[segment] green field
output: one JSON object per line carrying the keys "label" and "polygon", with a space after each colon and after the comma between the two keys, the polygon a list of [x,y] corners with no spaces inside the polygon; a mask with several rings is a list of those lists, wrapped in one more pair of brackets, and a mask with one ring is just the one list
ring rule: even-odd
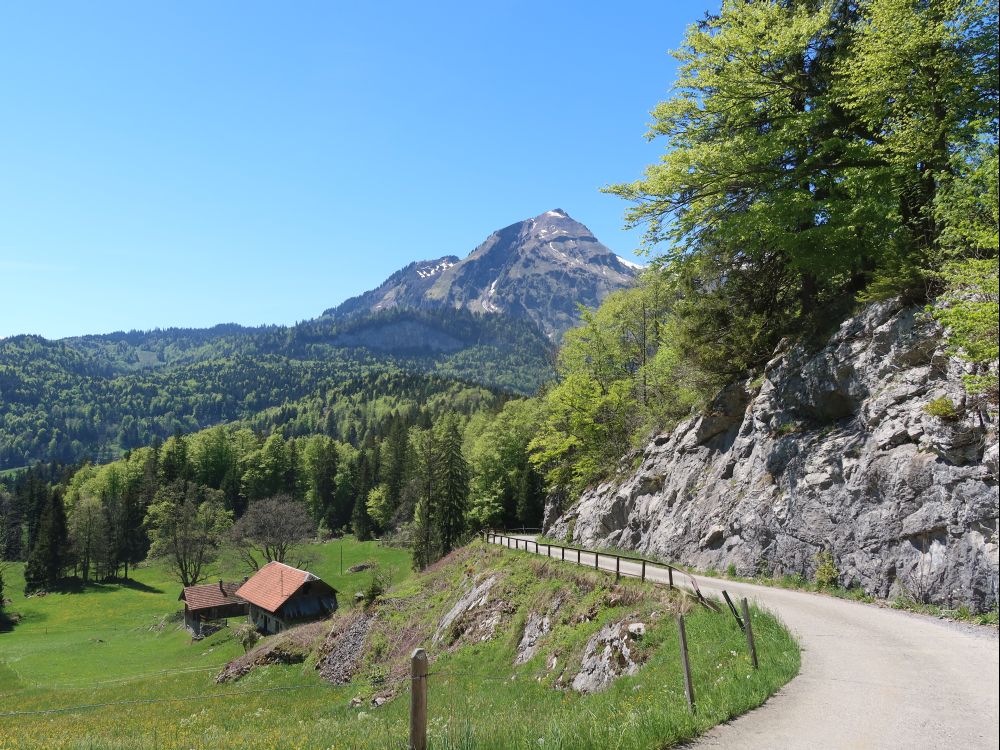
{"label": "green field", "polygon": [[[759,704],[798,671],[798,649],[786,631],[768,614],[754,613],[763,666],[758,672],[749,667],[743,636],[730,617],[695,607],[687,615],[699,710],[693,717],[686,709],[672,617],[652,626],[645,642],[651,656],[636,676],[621,678],[604,692],[588,696],[558,689],[540,673],[548,657],[541,655],[519,668],[511,666],[525,611],[552,596],[553,587],[586,585],[574,612],[597,607],[597,616],[572,622],[552,645],[565,658],[610,619],[662,607],[663,594],[645,604],[600,605],[616,587],[612,577],[552,563],[540,577],[537,557],[475,545],[427,574],[410,576],[407,552],[348,540],[343,545],[345,567],[370,558],[395,571],[400,584],[378,612],[383,626],[371,639],[383,644],[389,677],[400,672],[390,664],[394,634],[418,633],[433,657],[430,683],[430,736],[433,747],[657,748],[683,739]],[[55,594],[25,600],[20,594],[20,565],[7,569],[7,590],[23,620],[13,631],[0,634],[0,748],[355,748],[406,747],[408,682],[393,679],[372,687],[372,649],[353,684],[337,688],[320,681],[311,658],[304,664],[263,666],[237,682],[218,686],[213,680],[221,665],[243,652],[227,629],[195,643],[169,615],[178,611],[178,588],[157,565],[138,569],[135,586],[94,586],[79,594]],[[427,643],[426,634],[461,594],[464,584],[483,569],[499,572],[509,581],[510,630],[489,641],[451,648]],[[368,582],[368,573],[339,575],[341,542],[313,547],[318,554],[311,568],[342,591],[342,608],[350,609],[353,592]],[[395,684],[395,698],[380,708],[371,707],[366,698]],[[349,705],[356,696],[367,700],[360,706]],[[396,641],[400,654],[412,647]],[[641,584],[628,582],[634,594]]]}

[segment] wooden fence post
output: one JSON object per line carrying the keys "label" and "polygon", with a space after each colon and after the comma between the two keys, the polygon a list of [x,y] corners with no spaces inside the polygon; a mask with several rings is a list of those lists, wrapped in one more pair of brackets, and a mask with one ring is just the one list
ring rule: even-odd
{"label": "wooden fence post", "polygon": [[565,561],[565,547],[560,547],[561,551],[561,560],[564,561]]}
{"label": "wooden fence post", "polygon": [[599,552],[594,551],[595,563],[595,570],[599,570]]}
{"label": "wooden fence post", "polygon": [[685,684],[685,692],[690,711],[695,712],[695,698],[690,669],[684,619],[683,615],[678,615],[677,620],[679,637],[679,641]]}
{"label": "wooden fence post", "polygon": [[579,565],[583,564],[581,562],[581,551],[578,547],[577,552],[577,564]]}
{"label": "wooden fence post", "polygon": [[743,598],[741,603],[744,625],[744,631],[746,635],[749,650],[752,664],[755,670],[758,668],[758,662],[751,622],[749,614],[747,599]]}
{"label": "wooden fence post", "polygon": [[646,562],[643,558],[641,566],[641,580],[644,582],[646,578]]}
{"label": "wooden fence post", "polygon": [[616,574],[616,581],[621,579],[620,578],[620,556],[616,556],[616,566],[615,570]]}
{"label": "wooden fence post", "polygon": [[411,691],[410,714],[410,731],[409,746],[411,750],[427,750],[427,685],[428,659],[426,651],[422,648],[418,648],[413,651],[411,658]]}
{"label": "wooden fence post", "polygon": [[723,589],[722,593],[730,609],[740,628],[745,631],[745,628],[743,620],[740,617],[727,591]]}
{"label": "wooden fence post", "polygon": [[668,566],[668,584],[671,589],[674,587],[673,578],[673,568]]}

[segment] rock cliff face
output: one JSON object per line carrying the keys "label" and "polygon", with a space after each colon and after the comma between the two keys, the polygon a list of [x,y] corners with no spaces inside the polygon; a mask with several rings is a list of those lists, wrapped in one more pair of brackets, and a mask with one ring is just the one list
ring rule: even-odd
{"label": "rock cliff face", "polygon": [[[996,605],[998,582],[998,453],[995,417],[969,406],[961,383],[963,364],[946,356],[939,329],[916,309],[883,302],[846,321],[820,351],[785,345],[768,364],[762,380],[728,387],[707,412],[652,440],[641,455],[641,465],[624,479],[591,489],[564,511],[555,497],[546,510],[546,531],[555,537],[571,536],[577,543],[638,549],[702,569],[734,566],[741,575],[799,573],[812,577],[820,550],[831,552],[844,586],[856,585],[881,598],[908,594],[921,601],[986,609]],[[950,399],[957,409],[946,419],[927,413],[926,404],[937,398]]]}

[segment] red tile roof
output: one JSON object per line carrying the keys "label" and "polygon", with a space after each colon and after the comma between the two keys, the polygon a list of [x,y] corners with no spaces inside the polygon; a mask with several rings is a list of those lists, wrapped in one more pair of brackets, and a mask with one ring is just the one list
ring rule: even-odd
{"label": "red tile roof", "polygon": [[235,596],[240,584],[219,582],[218,583],[206,584],[185,587],[179,598],[185,601],[189,610],[195,611],[205,609],[243,603]]}
{"label": "red tile roof", "polygon": [[293,596],[305,582],[321,580],[312,573],[289,566],[279,562],[269,562],[241,586],[235,594],[240,597],[272,613],[276,612],[287,600]]}

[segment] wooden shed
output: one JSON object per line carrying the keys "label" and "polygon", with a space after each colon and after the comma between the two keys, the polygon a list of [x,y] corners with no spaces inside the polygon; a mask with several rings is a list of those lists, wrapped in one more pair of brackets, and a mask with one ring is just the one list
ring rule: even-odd
{"label": "wooden shed", "polygon": [[263,633],[278,633],[292,625],[325,617],[337,609],[337,591],[312,573],[277,562],[270,562],[264,566],[236,591],[236,595],[249,603],[248,621]]}
{"label": "wooden shed", "polygon": [[179,600],[184,601],[184,614],[185,626],[195,635],[201,635],[202,624],[209,621],[245,615],[248,610],[248,603],[236,595],[239,584],[220,581],[218,583],[206,584],[185,587],[179,596]]}

